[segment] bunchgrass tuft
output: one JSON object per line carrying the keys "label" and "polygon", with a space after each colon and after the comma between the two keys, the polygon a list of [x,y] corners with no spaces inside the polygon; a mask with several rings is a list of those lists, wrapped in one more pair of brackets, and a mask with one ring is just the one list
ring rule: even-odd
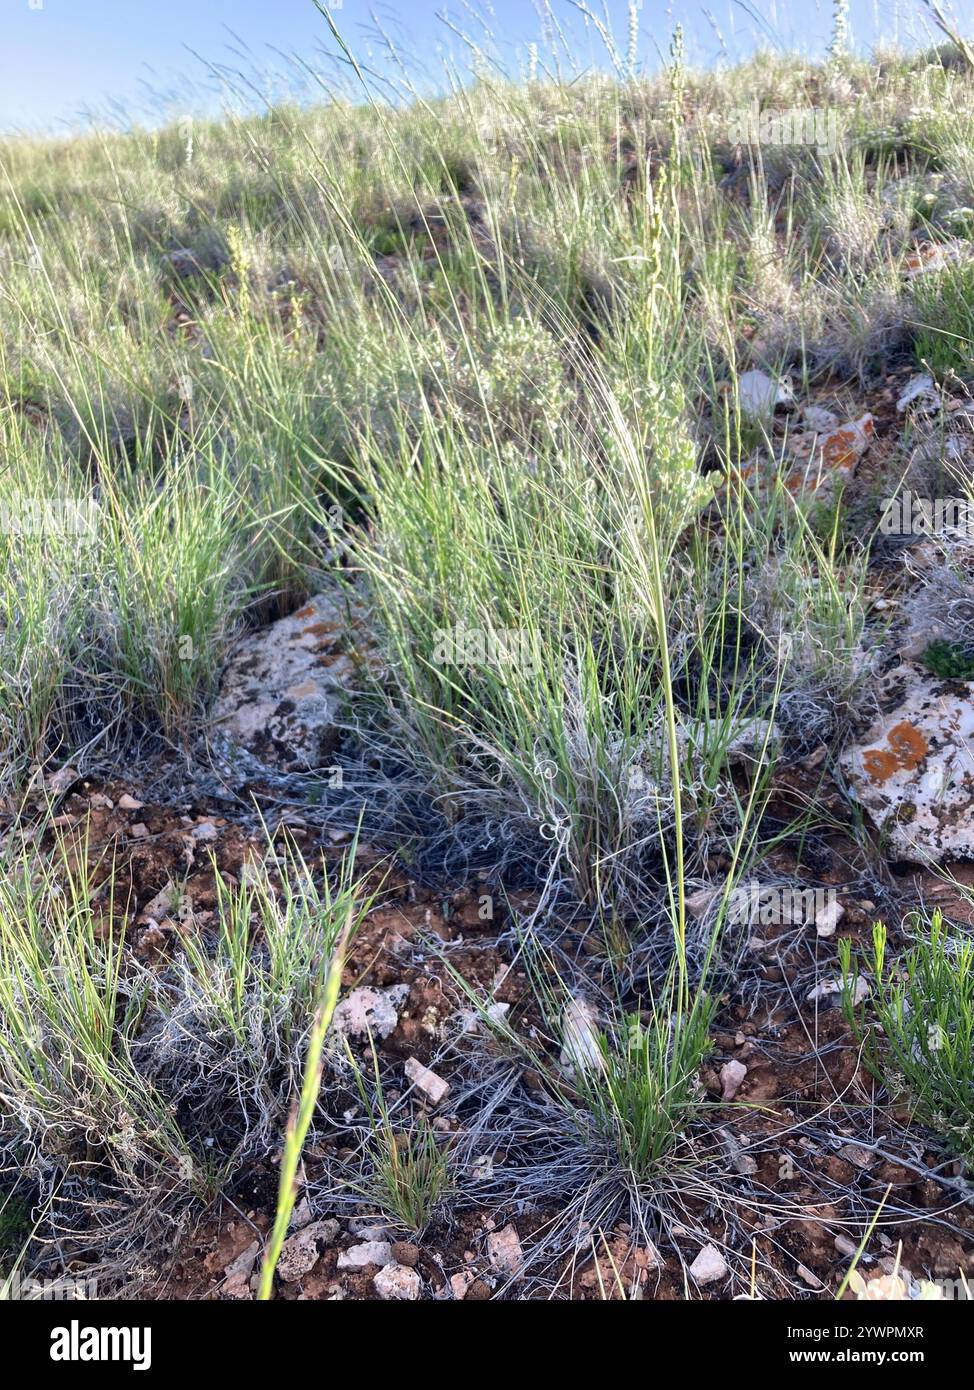
{"label": "bunchgrass tuft", "polygon": [[840,942],[840,959],[845,980],[844,1005],[847,1017],[864,1047],[864,1060],[895,1098],[904,1098],[918,1122],[941,1135],[949,1147],[969,1162],[974,1158],[974,944],[951,933],[938,911],[929,919],[919,915],[911,920],[918,939],[898,963],[887,960],[885,927],[878,923],[873,930],[873,954],[869,964],[873,979],[873,993],[866,1003],[854,1004],[859,968],[847,939]]}
{"label": "bunchgrass tuft", "polygon": [[435,1129],[427,1115],[412,1115],[407,1108],[398,1119],[386,1095],[381,1078],[379,1059],[374,1044],[370,1039],[371,1064],[369,1077],[349,1048],[347,1055],[369,1124],[370,1132],[363,1156],[365,1171],[361,1182],[354,1183],[366,1200],[377,1205],[391,1221],[414,1233],[422,1231],[442,1207],[452,1188],[448,1143]]}

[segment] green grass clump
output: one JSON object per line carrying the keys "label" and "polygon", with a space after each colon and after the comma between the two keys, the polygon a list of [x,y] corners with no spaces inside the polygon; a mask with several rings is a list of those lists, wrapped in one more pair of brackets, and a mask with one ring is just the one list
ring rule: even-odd
{"label": "green grass clump", "polygon": [[0,1091],[4,1095],[0,1152],[19,1155],[26,1175],[38,1177],[84,1164],[132,1217],[138,1211],[154,1221],[173,1205],[189,1205],[218,1190],[248,1153],[263,1152],[300,1086],[303,1049],[340,935],[353,929],[368,904],[345,869],[336,886],[317,886],[303,862],[280,853],[253,865],[246,882],[227,881],[217,872],[216,938],[190,934],[170,962],[150,969],[132,957],[124,943],[124,904],[115,900],[111,864],[88,864],[84,844],[77,858],[63,846],[41,867],[26,853],[7,855],[0,880]]}
{"label": "green grass clump", "polygon": [[914,299],[917,326],[914,347],[917,358],[941,378],[953,373],[968,378],[974,371],[974,263],[966,261],[958,265],[919,279],[915,292]]}
{"label": "green grass clump", "polygon": [[845,980],[844,1005],[846,1015],[864,1049],[865,1062],[894,1098],[904,1097],[916,1119],[943,1137],[949,1147],[970,1162],[974,1159],[974,943],[951,935],[938,911],[928,921],[918,914],[911,922],[921,937],[898,963],[886,961],[886,929],[881,923],[874,926],[871,968],[875,989],[867,1004],[854,1005],[857,970],[847,938],[840,943],[840,960]]}
{"label": "green grass clump", "polygon": [[[7,863],[0,885],[0,1079],[5,1095],[5,1137],[8,1144],[29,1138],[42,1161],[68,1163],[86,1154],[89,1136],[96,1136],[108,1169],[136,1190],[154,1187],[167,1168],[175,1175],[185,1172],[188,1150],[164,1101],[139,1072],[132,1052],[146,1009],[146,983],[129,971],[120,934],[114,927],[101,931],[102,916],[91,907],[96,891],[87,867],[59,874],[53,866],[39,872],[26,855]],[[110,893],[104,907],[109,923],[115,913]]]}
{"label": "green grass clump", "polygon": [[449,1193],[451,1186],[448,1154],[429,1121],[422,1120],[406,1132],[397,1132],[383,1120],[373,1142],[373,1173],[368,1192],[388,1216],[413,1233],[423,1230]]}
{"label": "green grass clump", "polygon": [[702,1095],[700,1068],[713,1046],[710,1035],[715,1002],[702,990],[696,992],[688,1010],[671,1012],[672,991],[661,996],[645,1020],[637,1014],[622,1016],[617,1030],[599,1036],[600,1065],[579,1069],[573,1082],[600,1134],[606,1139],[636,1184],[643,1184],[657,1176],[699,1112]]}
{"label": "green grass clump", "polygon": [[928,645],[923,654],[923,661],[928,670],[945,679],[974,680],[974,645],[938,639]]}
{"label": "green grass clump", "polygon": [[377,1205],[394,1223],[416,1234],[424,1229],[452,1191],[453,1180],[447,1139],[437,1134],[427,1116],[413,1116],[407,1107],[399,1117],[386,1094],[374,1041],[370,1039],[371,1075],[367,1080],[363,1068],[346,1043],[346,1054],[367,1118],[369,1131],[361,1158],[364,1170],[360,1179],[351,1179],[351,1184],[368,1201]]}

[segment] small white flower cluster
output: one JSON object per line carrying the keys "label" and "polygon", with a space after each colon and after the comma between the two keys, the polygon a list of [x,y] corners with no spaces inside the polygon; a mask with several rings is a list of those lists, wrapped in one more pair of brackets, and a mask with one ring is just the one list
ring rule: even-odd
{"label": "small white flower cluster", "polygon": [[535,426],[556,424],[572,403],[572,394],[556,344],[545,330],[523,319],[516,319],[500,327],[485,343],[482,358],[474,364],[465,359],[458,361],[452,373],[452,384],[473,413],[482,417],[485,407],[495,427],[524,438]]}

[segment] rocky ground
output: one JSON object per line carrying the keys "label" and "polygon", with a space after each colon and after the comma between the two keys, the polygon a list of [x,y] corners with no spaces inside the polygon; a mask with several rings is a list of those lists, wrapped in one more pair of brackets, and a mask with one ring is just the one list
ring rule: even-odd
{"label": "rocky ground", "polygon": [[[974,787],[974,682],[939,678],[924,666],[909,616],[911,592],[931,561],[931,542],[921,537],[876,552],[869,577],[873,614],[891,622],[877,673],[879,705],[828,772],[824,745],[778,765],[767,815],[785,824],[796,805],[808,812],[800,839],[788,837],[762,862],[759,883],[834,889],[835,904],[820,921],[746,922],[715,1020],[713,1053],[704,1071],[705,1117],[683,1141],[676,1178],[661,1190],[653,1229],[637,1220],[622,1188],[597,1192],[588,1206],[559,1188],[558,1155],[544,1126],[554,1098],[572,1094],[572,1055],[541,1048],[534,1066],[487,1026],[481,1008],[514,1034],[540,1041],[546,1026],[524,962],[522,929],[538,905],[538,889],[506,883],[489,868],[460,880],[410,869],[417,847],[364,832],[355,849],[357,868],[379,876],[379,894],[348,954],[322,1105],[329,1120],[303,1155],[302,1191],[279,1268],[279,1296],[285,1299],[379,1299],[833,1297],[873,1212],[884,1213],[858,1265],[865,1278],[950,1279],[974,1273],[974,1213],[964,1167],[911,1125],[908,1104],[876,1106],[877,1088],[839,1006],[837,946],[843,938],[867,954],[873,921],[887,922],[893,952],[910,943],[910,913],[937,908],[961,930],[974,924],[971,806]],[[195,752],[179,774],[161,753],[142,778],[101,780],[64,767],[46,782],[57,812],[42,830],[8,824],[7,833],[89,857],[136,956],[150,964],[178,950],[181,936],[205,932],[215,919],[214,870],[237,882],[276,842],[296,845],[307,861],[335,862],[351,843],[345,777],[355,764],[343,704],[371,657],[359,617],[322,593],[295,612],[242,640],[223,674],[208,764]],[[852,496],[874,494],[908,424],[922,436],[926,412],[945,410],[931,379],[906,372],[850,411],[838,391],[798,405],[782,390],[773,429],[792,435],[796,487],[806,487],[809,465],[826,493],[840,476]],[[139,1272],[138,1289],[154,1297],[250,1299],[276,1199],[278,1151],[247,1164],[216,1203],[195,1217],[164,1264]],[[345,1045],[383,1071],[387,1099],[433,1130],[456,1170],[450,1190],[417,1235],[361,1189],[365,1115],[340,1050]],[[568,916],[547,939],[574,968],[581,1034],[596,1021],[612,960],[591,927]],[[968,402],[947,397],[946,417],[958,448],[968,448]],[[703,922],[717,894],[712,887],[690,897],[693,916]],[[630,973],[647,947],[637,934],[628,949]],[[357,781],[351,805],[367,802],[368,784]],[[754,373],[750,386],[768,392],[770,379]],[[170,796],[182,776],[185,798]]]}

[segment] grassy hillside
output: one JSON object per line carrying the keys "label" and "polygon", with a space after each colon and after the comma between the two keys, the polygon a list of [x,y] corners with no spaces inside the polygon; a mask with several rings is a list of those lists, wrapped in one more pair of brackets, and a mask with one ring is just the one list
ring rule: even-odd
{"label": "grassy hillside", "polygon": [[[367,1219],[416,1249],[417,1290],[504,1297],[831,1297],[868,1229],[862,1272],[882,1271],[888,1219],[916,1281],[974,1269],[974,1217],[958,1184],[972,1152],[970,913],[963,844],[936,864],[898,849],[852,788],[842,755],[890,705],[886,676],[905,656],[970,703],[974,632],[972,537],[949,529],[895,545],[882,521],[897,494],[973,497],[968,386],[974,375],[974,76],[960,50],[809,63],[763,56],[726,72],[689,71],[677,36],[661,75],[515,84],[486,76],[446,97],[393,107],[372,98],[123,135],[0,142],[0,997],[0,1129],[12,1265],[199,1297],[248,1280],[275,1211],[279,1149],[331,958],[341,948],[345,991],[404,989],[393,1029],[330,1034],[319,1097],[307,1078],[302,1192],[316,1221]],[[325,592],[347,613],[354,670],[327,763],[285,773],[233,748],[211,714],[233,646]],[[838,897],[841,922],[741,914],[752,883]],[[209,1265],[230,1201],[252,1212],[244,1244]],[[450,1082],[441,1105],[402,1066],[415,1058]],[[334,1240],[322,1231],[315,1298],[336,1278]],[[937,1021],[953,1046],[910,1032],[915,1017]],[[380,1286],[356,1271],[344,1295],[373,1298]]]}

